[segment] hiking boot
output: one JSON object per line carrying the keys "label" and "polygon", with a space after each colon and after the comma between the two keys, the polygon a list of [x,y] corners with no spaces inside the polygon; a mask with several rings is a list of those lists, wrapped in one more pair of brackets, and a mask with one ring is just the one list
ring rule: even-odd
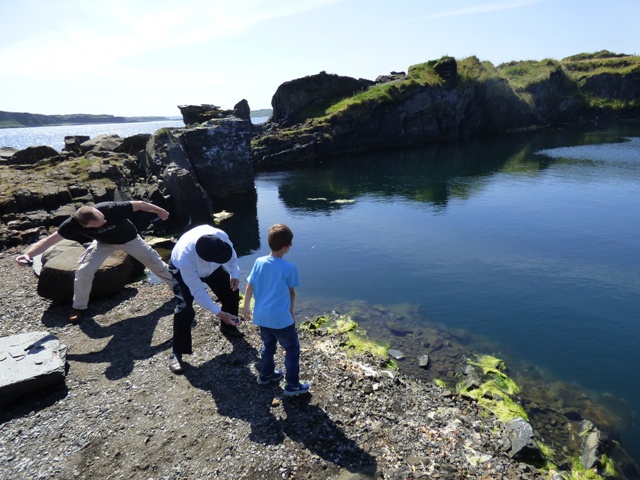
{"label": "hiking boot", "polygon": [[239,338],[244,336],[243,332],[236,326],[229,325],[223,322],[220,325],[220,330],[222,334],[228,337],[233,338]]}
{"label": "hiking boot", "polygon": [[304,394],[309,392],[309,385],[306,383],[301,383],[300,385],[294,386],[288,384],[285,386],[283,394],[286,396],[294,396]]}
{"label": "hiking boot", "polygon": [[258,384],[263,385],[265,385],[272,382],[278,382],[284,378],[284,375],[282,371],[283,370],[277,369],[270,375],[265,377],[263,376],[259,376],[257,380]]}
{"label": "hiking boot", "polygon": [[182,368],[180,355],[175,353],[172,353],[169,359],[169,367],[172,373],[179,374],[183,373],[183,368]]}
{"label": "hiking boot", "polygon": [[70,323],[77,323],[83,318],[84,314],[87,311],[84,309],[72,309],[72,311],[68,319]]}

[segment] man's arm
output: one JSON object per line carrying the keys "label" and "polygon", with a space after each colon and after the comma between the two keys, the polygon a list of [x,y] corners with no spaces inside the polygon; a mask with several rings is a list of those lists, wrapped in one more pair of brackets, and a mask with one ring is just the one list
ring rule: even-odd
{"label": "man's arm", "polygon": [[22,255],[18,256],[15,260],[20,264],[26,264],[30,263],[33,257],[38,255],[44,252],[51,246],[59,242],[65,238],[56,232],[40,240],[29,247]]}
{"label": "man's arm", "polygon": [[142,201],[131,201],[132,208],[134,212],[138,211],[142,211],[146,212],[155,213],[163,220],[167,220],[169,216],[169,212],[164,209],[153,204],[148,202]]}

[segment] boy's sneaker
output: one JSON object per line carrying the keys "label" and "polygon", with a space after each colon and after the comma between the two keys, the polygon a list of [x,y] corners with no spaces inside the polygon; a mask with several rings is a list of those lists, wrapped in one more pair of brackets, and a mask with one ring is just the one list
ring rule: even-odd
{"label": "boy's sneaker", "polygon": [[272,382],[278,382],[284,378],[284,375],[282,371],[283,370],[277,369],[269,376],[259,376],[257,381],[260,385],[264,385],[269,383]]}
{"label": "boy's sneaker", "polygon": [[288,384],[285,386],[283,394],[286,396],[294,396],[307,393],[309,392],[309,385],[306,383],[301,383],[300,385],[294,386]]}

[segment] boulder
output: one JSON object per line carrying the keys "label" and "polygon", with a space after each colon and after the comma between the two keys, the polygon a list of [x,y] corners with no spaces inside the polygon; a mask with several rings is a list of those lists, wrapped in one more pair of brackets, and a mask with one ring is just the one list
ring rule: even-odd
{"label": "boulder", "polygon": [[9,165],[33,165],[42,160],[60,155],[56,150],[49,146],[32,146],[25,149],[14,152],[11,156],[6,159],[6,163]]}
{"label": "boulder", "polygon": [[183,105],[178,107],[183,117],[184,124],[188,126],[200,124],[212,119],[223,118],[232,114],[233,112],[228,110],[224,110],[217,106],[210,104],[202,104],[200,105]]}
{"label": "boulder", "polygon": [[0,164],[4,162],[4,163],[8,163],[8,161],[15,153],[19,151],[17,148],[4,146],[0,148]]}
{"label": "boulder", "polygon": [[147,143],[151,136],[151,134],[145,133],[142,133],[124,138],[122,143],[118,149],[118,151],[126,153],[134,156],[145,150]]}
{"label": "boulder", "polygon": [[48,332],[32,332],[0,338],[0,396],[0,406],[10,402],[23,395],[57,383],[63,382],[65,378],[66,352],[66,346],[60,344],[59,340]]}
{"label": "boulder", "polygon": [[82,135],[74,135],[70,136],[65,136],[64,139],[65,146],[63,147],[63,151],[72,152],[78,154],[82,153],[80,145],[85,142],[90,141],[90,136]]}
{"label": "boulder", "polygon": [[90,150],[115,152],[122,145],[124,140],[118,134],[102,134],[82,143],[80,147],[82,154],[86,154]]}
{"label": "boulder", "polygon": [[[79,246],[76,242],[65,240],[47,250],[42,256],[41,261],[42,265],[38,281],[37,292],[40,296],[57,302],[67,302],[73,298],[73,287],[75,275],[80,257],[86,250],[83,246]],[[92,285],[91,298],[102,298],[116,293],[122,290],[129,280],[133,270],[133,261],[124,251],[116,250],[103,264],[97,271]]]}
{"label": "boulder", "polygon": [[333,101],[350,96],[373,85],[374,81],[330,74],[323,71],[318,74],[304,77],[286,82],[280,85],[271,100],[273,111],[271,121],[279,123],[297,123],[299,115],[303,109],[314,106],[318,107],[327,106]]}
{"label": "boulder", "polygon": [[251,120],[251,114],[250,107],[246,99],[243,99],[235,105],[233,111],[233,115],[243,120]]}

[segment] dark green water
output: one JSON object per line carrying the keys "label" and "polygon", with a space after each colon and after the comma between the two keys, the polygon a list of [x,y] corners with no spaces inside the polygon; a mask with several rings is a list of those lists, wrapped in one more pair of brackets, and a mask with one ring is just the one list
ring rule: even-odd
{"label": "dark green water", "polygon": [[[272,223],[287,223],[296,234],[289,259],[298,265],[302,285],[298,290],[299,301],[312,301],[330,310],[337,302],[359,300],[392,308],[408,304],[418,318],[492,340],[496,354],[509,361],[529,362],[551,378],[577,385],[595,397],[613,398],[616,405],[625,405],[619,439],[636,460],[640,460],[640,430],[634,416],[640,409],[640,389],[637,372],[640,352],[640,126],[600,129],[555,129],[488,140],[345,158],[283,173],[261,174],[256,179],[258,201],[243,218],[243,230],[228,229],[240,255],[243,281],[257,256],[267,254],[266,233]],[[247,228],[247,217],[258,217],[253,227]]]}

